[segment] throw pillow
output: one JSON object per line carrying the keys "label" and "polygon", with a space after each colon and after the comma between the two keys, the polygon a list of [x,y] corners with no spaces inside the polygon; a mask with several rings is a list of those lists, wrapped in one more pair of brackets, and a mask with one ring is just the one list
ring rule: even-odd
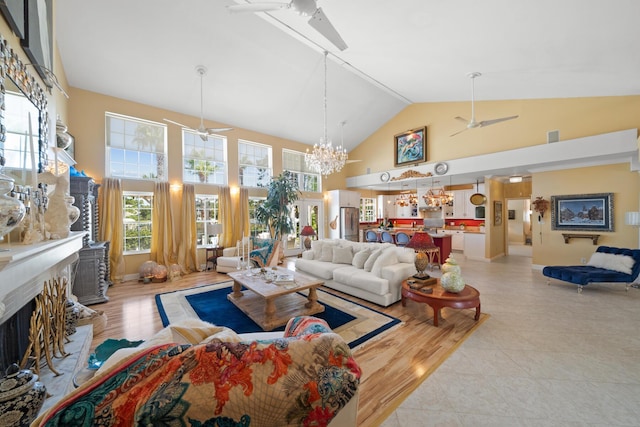
{"label": "throw pillow", "polygon": [[351,247],[333,247],[333,253],[332,262],[335,264],[352,264],[353,254]]}
{"label": "throw pillow", "polygon": [[627,274],[631,274],[635,261],[631,256],[607,253],[599,252],[595,252],[591,257],[587,265],[611,270],[621,272]]}
{"label": "throw pillow", "polygon": [[375,276],[381,277],[381,272],[382,268],[391,265],[398,263],[398,259],[396,253],[396,248],[392,248],[384,249],[381,254],[376,260],[373,265],[371,271]]}
{"label": "throw pillow", "polygon": [[408,248],[397,248],[396,251],[398,262],[403,263],[409,263],[413,264],[415,261],[415,253],[414,249]]}
{"label": "throw pillow", "polygon": [[319,257],[319,261],[328,262],[332,262],[333,260],[333,255],[334,247],[331,245],[323,245],[320,258]]}
{"label": "throw pillow", "polygon": [[319,240],[312,240],[311,245],[311,250],[314,254],[313,259],[318,260],[320,260],[322,253],[322,249],[324,245],[324,242]]}
{"label": "throw pillow", "polygon": [[382,251],[383,250],[379,249],[371,253],[371,254],[368,258],[364,264],[364,270],[368,272],[371,272],[374,264],[378,257],[381,255]]}
{"label": "throw pillow", "polygon": [[368,249],[364,249],[354,254],[352,261],[352,265],[357,268],[360,269],[364,269],[364,266],[366,261],[369,257],[371,253],[372,252]]}

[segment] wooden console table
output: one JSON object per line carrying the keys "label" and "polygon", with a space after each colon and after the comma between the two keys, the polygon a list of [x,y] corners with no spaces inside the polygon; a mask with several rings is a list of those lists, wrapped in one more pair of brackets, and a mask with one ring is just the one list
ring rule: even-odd
{"label": "wooden console table", "polygon": [[565,243],[565,244],[569,244],[570,239],[575,238],[587,238],[592,240],[593,244],[593,245],[597,245],[600,235],[598,234],[582,234],[566,233],[562,233]]}

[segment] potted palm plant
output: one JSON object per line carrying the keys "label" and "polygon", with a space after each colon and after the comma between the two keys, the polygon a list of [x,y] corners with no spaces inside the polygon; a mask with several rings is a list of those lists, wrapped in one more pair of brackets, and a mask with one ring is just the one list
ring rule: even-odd
{"label": "potted palm plant", "polygon": [[268,190],[266,200],[256,208],[255,214],[256,220],[268,227],[272,239],[281,240],[285,235],[295,231],[295,225],[291,213],[291,205],[298,200],[301,194],[299,190],[297,180],[295,175],[288,171],[285,171],[276,177],[272,177],[271,181],[267,186]]}

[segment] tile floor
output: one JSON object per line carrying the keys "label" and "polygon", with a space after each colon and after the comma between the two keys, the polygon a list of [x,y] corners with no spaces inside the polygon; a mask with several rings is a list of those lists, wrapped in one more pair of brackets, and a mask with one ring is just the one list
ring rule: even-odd
{"label": "tile floor", "polygon": [[626,293],[623,285],[588,285],[580,295],[572,284],[554,281],[549,287],[540,271],[531,270],[531,259],[523,256],[509,256],[492,263],[460,259],[463,276],[481,292],[482,311],[492,316],[468,339],[382,423],[382,427],[434,426],[640,426],[640,290],[631,288]]}

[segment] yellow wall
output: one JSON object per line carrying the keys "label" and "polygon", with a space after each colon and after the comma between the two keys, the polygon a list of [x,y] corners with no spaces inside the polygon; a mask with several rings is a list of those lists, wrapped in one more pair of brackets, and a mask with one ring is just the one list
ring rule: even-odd
{"label": "yellow wall", "polygon": [[[638,228],[624,225],[625,212],[638,210],[638,197],[640,186],[637,173],[629,171],[629,164],[614,165],[583,168],[564,171],[537,173],[533,182],[533,199],[540,196],[550,201],[550,196],[563,195],[607,193],[613,193],[614,232],[594,232],[601,235],[597,245],[638,248]],[[548,265],[579,264],[581,258],[589,258],[596,248],[589,239],[573,239],[565,245],[561,231],[551,230],[551,212],[544,214],[543,223],[538,223],[537,215],[534,211],[532,225],[532,234],[535,264]]]}
{"label": "yellow wall", "polygon": [[374,132],[349,154],[350,159],[366,160],[348,165],[347,176],[365,175],[368,167],[372,173],[394,169],[393,139],[394,135],[416,127],[427,126],[427,162],[443,161],[541,144],[546,144],[546,131],[559,130],[561,141],[632,128],[640,128],[640,96],[521,100],[476,102],[476,119],[481,120],[513,115],[520,115],[517,119],[478,129],[469,130],[450,138],[451,134],[464,128],[464,124],[453,119],[457,116],[470,117],[470,102],[440,103],[423,103],[410,105]]}
{"label": "yellow wall", "polygon": [[[181,114],[88,91],[72,88],[70,92],[71,101],[69,105],[69,132],[75,136],[75,158],[78,168],[99,182],[105,175],[106,168],[105,159],[105,113],[110,112],[162,123],[165,117],[181,123],[197,125],[199,119]],[[224,134],[228,139],[228,148],[229,186],[238,187],[238,152],[237,148],[238,138],[273,146],[273,156],[274,176],[282,172],[282,147],[304,152],[309,146],[298,142],[279,138],[245,129],[237,128]],[[168,156],[169,160],[168,181],[172,184],[182,185],[182,130],[179,126],[168,124]],[[124,191],[139,191],[152,192],[154,184],[150,181],[136,180],[122,180]],[[148,254],[126,256],[126,274],[136,273],[140,264],[148,259]],[[323,189],[344,188],[344,174],[338,174],[323,181]],[[217,194],[217,186],[195,183],[196,194]],[[174,220],[179,224],[180,202],[179,197],[173,197]],[[267,192],[263,189],[250,189],[250,196],[264,196]],[[228,125],[204,120],[206,127],[222,127]],[[312,199],[322,197],[312,193],[303,193],[302,198]],[[203,264],[204,250],[200,255]]]}

